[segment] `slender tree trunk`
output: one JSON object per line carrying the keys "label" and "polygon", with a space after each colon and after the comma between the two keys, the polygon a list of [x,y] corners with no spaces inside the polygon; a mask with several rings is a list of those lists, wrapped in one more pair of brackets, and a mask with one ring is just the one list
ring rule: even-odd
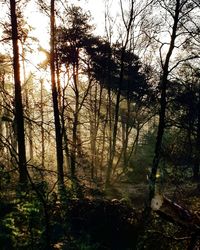
{"label": "slender tree trunk", "polygon": [[68,138],[67,129],[65,125],[64,112],[64,92],[63,94],[61,90],[60,75],[60,67],[59,63],[57,49],[56,51],[56,74],[57,78],[58,94],[58,103],[61,114],[60,113],[61,119],[61,125],[62,133],[64,144],[63,146],[65,154],[66,164],[67,165],[66,169],[69,169],[70,165],[69,155]]}
{"label": "slender tree trunk", "polygon": [[94,93],[92,92],[92,88],[90,91],[90,107],[91,107],[89,111],[90,129],[90,140],[91,158],[91,180],[94,180],[96,169],[96,137],[97,133],[96,126],[96,108],[92,98]]}
{"label": "slender tree trunk", "polygon": [[[33,160],[34,155],[33,150],[33,130],[32,123],[29,115],[29,119],[26,125],[27,125],[28,131],[27,130],[28,138],[29,152],[29,156],[30,160]],[[27,87],[25,87],[25,91],[26,107],[30,115],[30,105],[29,100],[28,91]]]}
{"label": "slender tree trunk", "polygon": [[[78,59],[77,57],[77,61],[73,66],[73,77],[75,96],[75,107],[73,116],[73,120],[72,137],[72,141],[71,160],[71,175],[73,181],[76,182],[76,172],[77,154],[77,135],[78,129],[79,111],[79,98],[78,79]],[[76,184],[75,182],[74,184]]]}
{"label": "slender tree trunk", "polygon": [[[94,87],[95,88],[93,93],[92,88],[90,91],[90,106],[92,107],[90,110],[89,116],[90,118],[90,136],[91,156],[91,179],[97,178],[98,172],[98,155],[97,155],[99,151],[97,145],[97,135],[99,130],[100,118],[101,107],[102,99],[102,86],[100,86],[99,99],[98,101],[98,87],[96,83]],[[94,100],[93,98],[94,96]]]}
{"label": "slender tree trunk", "polygon": [[195,181],[199,181],[199,174],[200,158],[200,88],[198,92],[198,96],[197,113],[197,131],[196,144],[196,148],[195,153],[196,151],[195,158],[195,162],[193,168],[193,178]]}
{"label": "slender tree trunk", "polygon": [[106,171],[106,178],[105,187],[108,188],[109,188],[110,184],[110,180],[112,171],[113,159],[113,143],[112,122],[112,107],[111,94],[111,90],[109,86],[108,88],[108,107],[107,105],[108,123],[109,128],[108,133],[109,144],[108,161],[108,165]]}
{"label": "slender tree trunk", "polygon": [[97,175],[98,178],[99,176],[99,172],[100,174],[101,176],[101,168],[102,166],[100,164],[100,144],[102,144],[102,142],[101,140],[99,144],[99,140],[97,140],[97,134],[98,136],[101,121],[100,116],[102,111],[101,110],[102,106],[103,92],[103,86],[101,85],[100,87],[99,98],[99,100],[97,95],[96,97],[96,102],[98,102],[97,110],[96,127],[96,141],[95,146],[96,148],[95,163],[97,170],[96,169]]}
{"label": "slender tree trunk", "polygon": [[61,89],[60,76],[60,70],[58,58],[58,54],[57,49],[55,49],[56,51],[55,55],[56,73],[57,81],[58,97],[58,104],[60,111],[62,106],[62,101],[61,97],[62,97],[61,93]]}
{"label": "slender tree trunk", "polygon": [[[41,105],[40,107],[41,123],[41,146],[42,144],[41,153],[41,161],[42,169],[46,168],[45,167],[45,139],[44,122],[44,115],[43,94],[43,80],[40,80],[40,101]],[[42,172],[42,176],[44,179],[44,176]]]}
{"label": "slender tree trunk", "polygon": [[64,146],[65,155],[66,161],[66,166],[67,164],[66,169],[67,170],[69,170],[70,164],[70,156],[68,144],[69,139],[68,141],[67,131],[67,127],[66,129],[64,119],[62,119],[62,123],[63,129],[62,127],[63,132]]}
{"label": "slender tree trunk", "polygon": [[72,143],[71,160],[71,175],[72,179],[74,179],[76,175],[76,169],[77,153],[77,132],[78,120],[78,116],[77,111],[76,113],[77,107],[74,113],[73,127],[72,132]]}
{"label": "slender tree trunk", "polygon": [[21,89],[20,72],[19,54],[18,39],[18,28],[16,12],[16,1],[14,0],[10,0],[11,20],[12,33],[13,53],[13,67],[14,71],[15,93],[15,117],[17,132],[18,153],[19,173],[19,181],[22,186],[26,186],[26,185],[28,181],[27,173],[26,152],[25,143],[24,122],[23,110],[22,99]]}
{"label": "slender tree trunk", "polygon": [[[3,111],[4,111],[2,104],[3,102],[1,94],[0,95],[0,140],[4,135],[4,127],[2,119],[3,115]],[[4,154],[4,145],[1,139],[0,142],[0,155],[3,156]]]}
{"label": "slender tree trunk", "polygon": [[[27,128],[28,140],[29,149],[28,151],[29,155],[28,155],[31,160],[33,159],[33,130],[31,121],[30,116],[30,110],[29,93],[29,89],[27,85],[26,79],[26,75],[25,58],[25,53],[24,44],[21,40],[22,52],[22,59],[23,75],[23,79],[24,97],[24,102],[26,105],[27,114],[29,117],[27,124],[25,123],[28,129]],[[26,144],[27,146],[27,143]]]}
{"label": "slender tree trunk", "polygon": [[76,171],[76,164],[77,158],[76,160],[77,152],[77,133],[78,121],[79,97],[79,92],[77,84],[77,75],[78,71],[75,65],[73,65],[73,77],[75,92],[75,107],[73,117],[74,115],[73,120],[72,137],[72,142],[71,159],[71,176],[75,181]]}
{"label": "slender tree trunk", "polygon": [[100,157],[100,164],[99,162],[100,170],[100,177],[103,182],[103,176],[104,178],[103,173],[104,175],[103,171],[104,171],[103,167],[106,156],[105,152],[106,150],[105,151],[106,145],[106,127],[108,126],[109,114],[110,110],[108,106],[106,110],[105,120],[106,121],[102,122],[102,138],[101,142],[102,141],[101,145],[102,147],[101,146]]}
{"label": "slender tree trunk", "polygon": [[56,85],[55,74],[55,41],[55,18],[54,14],[55,10],[55,1],[51,0],[51,14],[50,18],[51,26],[50,50],[50,64],[51,74],[52,94],[53,103],[54,117],[55,126],[56,146],[57,165],[57,169],[58,185],[60,190],[64,190],[64,182],[63,161],[63,157],[62,138],[62,134],[60,120],[59,114],[58,97],[58,93]]}
{"label": "slender tree trunk", "polygon": [[123,152],[123,159],[124,165],[123,167],[125,171],[128,167],[128,153],[127,155],[129,140],[129,136],[131,129],[129,128],[130,120],[130,106],[131,102],[129,96],[129,91],[127,94],[127,98],[126,102],[127,106],[127,111],[126,124],[124,126],[124,130],[123,143],[122,141],[123,145],[122,144]]}
{"label": "slender tree trunk", "polygon": [[121,90],[121,86],[123,82],[124,72],[124,55],[126,47],[126,46],[122,48],[121,63],[120,70],[120,74],[119,85],[117,93],[115,106],[114,121],[113,128],[111,128],[112,132],[112,139],[111,143],[110,156],[108,164],[107,172],[106,177],[106,187],[109,187],[110,185],[111,173],[112,175],[113,162],[116,152],[117,133],[118,131],[119,112],[120,106]]}
{"label": "slender tree trunk", "polygon": [[113,130],[112,139],[112,146],[110,154],[110,157],[107,170],[106,181],[106,187],[109,187],[110,185],[111,173],[112,175],[113,162],[116,152],[117,133],[118,129],[119,113],[120,106],[121,92],[122,85],[124,77],[124,58],[126,49],[129,42],[129,38],[132,24],[133,20],[133,13],[134,5],[134,1],[131,1],[130,17],[128,21],[128,23],[124,23],[126,28],[126,36],[123,47],[122,47],[120,63],[120,72],[118,88],[116,99],[115,107],[114,122],[112,132]]}
{"label": "slender tree trunk", "polygon": [[166,95],[168,79],[169,71],[169,64],[172,53],[175,46],[175,41],[176,37],[180,11],[180,0],[176,0],[176,7],[174,17],[174,21],[172,30],[171,39],[169,47],[163,67],[163,71],[160,83],[161,91],[160,108],[159,117],[159,121],[155,149],[152,167],[149,179],[149,206],[150,208],[151,201],[155,194],[156,179],[156,175],[158,168],[159,163],[163,137],[165,125],[166,102]]}
{"label": "slender tree trunk", "polygon": [[[120,158],[121,158],[122,156],[123,162],[123,169],[126,170],[128,166],[128,161],[126,160],[128,160],[127,156],[128,144],[128,137],[127,124],[123,124],[122,122],[122,152]],[[118,159],[120,160],[122,159]]]}
{"label": "slender tree trunk", "polygon": [[13,165],[17,164],[16,159],[17,161],[17,153],[18,149],[17,138],[17,130],[16,123],[16,119],[14,116],[14,119],[12,123],[12,127],[11,125],[10,129],[7,123],[6,130],[9,131],[10,131],[10,136],[11,140],[10,141],[12,146],[11,151],[11,164],[15,164]]}

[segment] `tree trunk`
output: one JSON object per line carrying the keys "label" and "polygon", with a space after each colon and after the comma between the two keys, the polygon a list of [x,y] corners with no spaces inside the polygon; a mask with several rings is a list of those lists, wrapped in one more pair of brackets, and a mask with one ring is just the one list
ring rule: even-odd
{"label": "tree trunk", "polygon": [[[89,112],[90,122],[90,137],[91,157],[91,179],[97,178],[98,174],[98,162],[99,164],[98,157],[98,153],[99,151],[97,145],[97,135],[99,130],[100,118],[101,107],[102,99],[102,86],[100,86],[99,101],[98,98],[98,87],[95,83],[94,89],[94,93],[91,88],[90,95],[90,104],[91,108]],[[94,96],[94,101],[93,99]]]}
{"label": "tree trunk", "polygon": [[134,1],[131,1],[131,5],[130,14],[129,18],[128,23],[124,23],[126,28],[126,35],[125,39],[124,44],[122,47],[120,62],[120,70],[119,81],[116,99],[115,108],[114,118],[114,122],[112,130],[113,131],[112,136],[112,145],[110,154],[110,158],[108,164],[106,179],[106,187],[109,187],[110,185],[111,173],[112,175],[113,162],[116,152],[117,133],[118,129],[119,113],[120,106],[121,92],[122,85],[124,78],[124,58],[126,49],[129,42],[129,38],[132,24],[133,20],[133,13],[134,5]]}
{"label": "tree trunk", "polygon": [[160,83],[161,91],[160,107],[159,118],[159,122],[157,134],[154,156],[153,160],[152,167],[149,179],[149,206],[150,208],[151,201],[153,198],[155,194],[156,179],[156,175],[158,168],[159,163],[163,137],[165,125],[166,102],[166,95],[168,79],[169,71],[169,64],[172,53],[175,46],[175,41],[176,37],[180,11],[180,0],[176,0],[176,7],[174,17],[174,21],[172,29],[171,39],[168,51],[165,60],[163,67],[163,71]]}
{"label": "tree trunk", "polygon": [[[106,177],[106,188],[110,186],[110,182],[112,171],[113,166],[113,162],[116,152],[117,133],[118,131],[119,113],[120,106],[121,90],[121,86],[123,82],[124,72],[124,55],[126,47],[126,45],[122,48],[121,62],[120,69],[120,76],[118,88],[116,99],[115,107],[114,120],[113,128],[111,128],[112,132],[112,138],[110,152],[110,156],[108,164],[107,172]],[[126,43],[127,45],[128,41],[128,40],[127,39]],[[126,38],[128,39],[128,37]]]}
{"label": "tree trunk", "polygon": [[[29,86],[27,86],[28,82],[26,78],[26,74],[25,59],[25,55],[24,42],[21,41],[22,51],[22,58],[23,76],[23,86],[22,84],[24,91],[24,102],[26,106],[27,113],[29,120],[28,118],[27,125],[25,122],[25,131],[27,127],[28,128],[25,134],[29,135],[28,136],[28,142],[29,148],[28,152],[29,160],[33,160],[33,133],[32,123],[30,117],[30,110],[29,93]],[[27,143],[26,141],[26,145],[27,147]]]}
{"label": "tree trunk", "polygon": [[76,61],[73,66],[73,80],[74,84],[75,100],[75,107],[73,117],[72,137],[72,141],[71,160],[71,177],[73,181],[75,186],[76,186],[76,181],[77,181],[76,177],[76,173],[77,155],[77,139],[79,116],[79,98],[78,79],[78,58],[77,56]]}
{"label": "tree trunk", "polygon": [[77,133],[78,119],[77,108],[74,114],[73,126],[72,133],[72,143],[71,160],[71,175],[72,179],[74,179],[76,174],[76,164],[77,158],[76,160],[77,156]]}
{"label": "tree trunk", "polygon": [[109,142],[108,162],[108,165],[106,171],[106,177],[105,188],[109,188],[110,184],[110,180],[112,171],[113,159],[113,143],[112,135],[113,137],[112,130],[112,105],[111,94],[111,90],[109,86],[108,89],[108,97],[107,114],[108,120],[109,132],[108,136]]}
{"label": "tree trunk", "polygon": [[15,113],[14,111],[16,124],[17,133],[18,153],[19,175],[19,182],[22,186],[26,186],[28,180],[27,174],[26,153],[25,143],[24,122],[23,110],[22,99],[21,89],[20,72],[19,54],[18,39],[18,28],[16,12],[16,4],[15,0],[10,0],[11,20],[12,33],[13,55],[13,67],[14,71],[15,93],[15,99],[14,97],[15,105]]}
{"label": "tree trunk", "polygon": [[[45,139],[44,122],[44,115],[43,98],[43,81],[41,78],[40,83],[40,101],[41,105],[40,107],[41,123],[41,147],[42,145],[41,152],[41,160],[42,170],[45,168]],[[42,171],[42,177],[44,180],[44,175]]]}
{"label": "tree trunk", "polygon": [[50,64],[51,74],[52,94],[53,105],[54,117],[55,126],[56,146],[57,166],[57,170],[58,186],[61,191],[64,189],[64,182],[63,161],[63,157],[62,138],[62,134],[60,120],[59,114],[58,99],[58,93],[56,85],[55,74],[55,42],[54,44],[55,38],[55,18],[54,14],[55,10],[55,5],[54,7],[55,1],[51,0],[51,14],[50,18],[51,26],[50,50]]}
{"label": "tree trunk", "polygon": [[128,91],[126,99],[127,98],[126,102],[127,106],[127,110],[126,123],[123,125],[122,123],[122,130],[124,135],[123,136],[122,140],[123,146],[122,144],[123,152],[123,166],[124,164],[123,168],[125,171],[128,167],[128,149],[129,141],[129,137],[131,130],[129,127],[130,121],[130,114],[131,116],[130,109],[131,100],[130,102],[129,92]]}
{"label": "tree trunk", "polygon": [[198,95],[197,112],[197,132],[196,143],[195,158],[195,162],[193,168],[193,178],[195,181],[199,181],[199,175],[200,159],[200,154],[199,156],[200,152],[200,90],[198,91]]}

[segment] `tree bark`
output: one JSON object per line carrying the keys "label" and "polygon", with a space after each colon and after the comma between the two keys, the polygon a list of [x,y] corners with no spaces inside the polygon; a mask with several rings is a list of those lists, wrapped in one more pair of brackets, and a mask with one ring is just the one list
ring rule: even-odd
{"label": "tree bark", "polygon": [[18,35],[18,28],[16,10],[16,1],[14,0],[10,0],[10,7],[11,21],[12,33],[13,55],[13,66],[14,72],[15,92],[15,96],[14,100],[15,106],[15,113],[14,111],[17,133],[18,153],[19,175],[19,182],[22,186],[26,186],[26,185],[28,181],[27,173],[26,152],[25,143],[24,122],[23,110],[22,97],[21,90],[20,69],[19,56]]}
{"label": "tree bark", "polygon": [[77,180],[76,179],[76,172],[77,154],[77,136],[79,117],[79,98],[78,79],[78,57],[77,55],[76,61],[73,66],[73,78],[75,97],[75,105],[73,117],[72,137],[72,141],[71,160],[71,176],[73,181]]}
{"label": "tree bark", "polygon": [[193,178],[195,181],[199,181],[199,175],[200,159],[200,155],[199,157],[200,151],[200,88],[198,91],[198,95],[197,112],[197,135],[196,140],[195,161],[193,168]]}
{"label": "tree bark", "polygon": [[156,179],[156,175],[158,168],[159,163],[163,137],[165,125],[166,102],[166,95],[168,79],[169,71],[169,64],[172,53],[175,46],[175,41],[177,34],[177,29],[179,20],[180,8],[180,0],[176,0],[176,4],[174,18],[172,30],[171,39],[168,51],[165,60],[163,67],[163,71],[160,83],[161,91],[160,105],[159,120],[155,150],[154,155],[151,172],[149,178],[149,206],[150,208],[151,201],[155,194]]}
{"label": "tree bark", "polygon": [[[43,98],[43,81],[41,78],[40,83],[40,100],[41,104],[40,108],[41,122],[41,161],[42,169],[46,168],[45,167],[45,139],[44,122],[44,115]],[[44,180],[44,175],[42,172],[42,177]]]}
{"label": "tree bark", "polygon": [[57,170],[58,186],[60,190],[63,190],[64,186],[64,180],[63,161],[63,157],[62,138],[62,134],[60,120],[59,114],[58,97],[58,93],[56,85],[55,72],[55,22],[55,18],[54,14],[55,10],[55,1],[51,0],[51,8],[50,23],[51,27],[50,47],[50,66],[51,74],[52,94],[53,105],[54,117],[55,126],[56,146],[57,166]]}

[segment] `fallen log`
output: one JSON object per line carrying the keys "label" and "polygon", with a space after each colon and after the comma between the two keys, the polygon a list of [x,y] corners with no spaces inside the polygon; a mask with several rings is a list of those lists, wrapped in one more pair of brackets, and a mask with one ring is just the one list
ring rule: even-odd
{"label": "fallen log", "polygon": [[152,199],[151,206],[152,210],[156,212],[160,217],[170,222],[171,222],[191,231],[191,233],[199,234],[200,236],[200,216],[199,212],[196,211],[194,212],[180,205],[168,198],[162,195],[157,195]]}

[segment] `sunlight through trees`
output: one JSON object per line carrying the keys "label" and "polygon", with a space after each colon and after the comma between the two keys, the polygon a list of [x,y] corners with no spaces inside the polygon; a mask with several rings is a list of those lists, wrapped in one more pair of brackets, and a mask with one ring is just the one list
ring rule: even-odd
{"label": "sunlight through trees", "polygon": [[[97,236],[102,228],[96,228],[91,232],[92,226],[89,222],[100,218],[106,223],[103,213],[110,218],[110,228],[119,238],[119,249],[173,249],[172,244],[178,249],[197,249],[199,245],[199,205],[199,201],[195,202],[199,194],[200,168],[200,50],[200,8],[198,0],[158,0],[94,1],[37,0],[23,1],[5,0],[0,2],[2,10],[0,14],[0,194],[3,220],[0,224],[0,245],[5,245],[5,249],[27,249],[32,245],[35,250],[41,243],[42,249],[65,249],[65,245],[71,249],[116,249],[117,243],[105,237],[101,242]],[[154,231],[166,241],[161,248],[157,241],[153,242]],[[114,219],[121,231],[125,230],[126,236],[114,230]],[[82,230],[75,222],[83,218]],[[129,236],[132,229],[135,233],[133,240]],[[5,237],[10,238],[10,243],[6,243]],[[120,211],[124,211],[124,218],[120,216]],[[189,205],[190,209],[185,209],[184,204]],[[159,231],[159,226],[163,228],[163,232]],[[151,204],[157,211],[152,211]]]}

